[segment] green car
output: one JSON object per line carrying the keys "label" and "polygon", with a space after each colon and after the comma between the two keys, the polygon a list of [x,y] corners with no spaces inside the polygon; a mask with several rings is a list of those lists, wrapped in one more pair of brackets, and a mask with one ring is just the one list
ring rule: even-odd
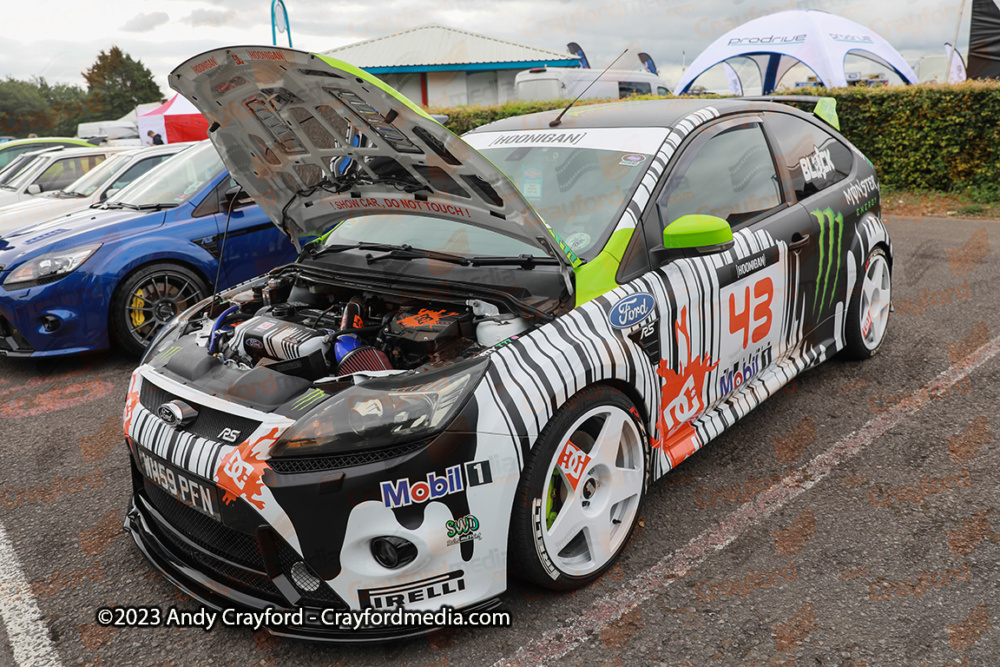
{"label": "green car", "polygon": [[76,147],[94,147],[94,145],[81,139],[61,137],[44,137],[40,138],[20,139],[0,143],[0,169],[6,166],[16,157],[22,153],[55,146]]}

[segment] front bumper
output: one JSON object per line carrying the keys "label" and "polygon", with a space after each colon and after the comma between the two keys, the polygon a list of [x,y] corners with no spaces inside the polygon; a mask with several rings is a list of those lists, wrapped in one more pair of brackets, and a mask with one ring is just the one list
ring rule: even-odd
{"label": "front bumper", "polygon": [[[109,348],[108,327],[108,309],[114,284],[112,279],[78,270],[56,281],[31,287],[10,290],[0,287],[0,356],[21,357],[41,357],[83,353]],[[53,330],[46,329],[45,320],[58,324]]]}
{"label": "front bumper", "polygon": [[[302,607],[306,621],[304,626],[263,626],[272,635],[308,640],[341,643],[373,643],[389,638],[406,638],[422,636],[440,629],[426,626],[363,628],[357,629],[327,625],[322,620],[324,609],[348,610],[344,601],[331,599],[328,604],[320,605],[314,600],[303,600],[283,572],[270,580],[266,572],[247,570],[238,564],[219,557],[198,546],[170,527],[142,492],[136,492],[123,526],[132,536],[139,549],[152,566],[183,592],[205,606],[218,611],[231,608],[253,611],[275,608],[281,611],[293,611]],[[488,611],[499,607],[499,600],[495,598],[469,608],[467,611]],[[242,584],[220,573],[226,569],[245,580]],[[213,562],[218,570],[214,577],[201,570]],[[284,594],[293,599],[298,598],[298,605],[278,598]],[[277,592],[277,596],[266,592],[267,587]]]}
{"label": "front bumper", "polygon": [[[500,472],[499,459],[452,466],[452,475],[463,474],[468,493],[451,493],[429,504],[389,509],[378,493],[382,480],[425,479],[427,470],[442,471],[477,452],[474,435],[451,433],[395,449],[316,459],[272,460],[263,480],[272,503],[260,509],[241,497],[218,505],[221,520],[211,518],[176,500],[141,473],[135,447],[152,448],[170,464],[211,484],[213,466],[194,465],[164,451],[177,435],[162,426],[151,410],[179,393],[183,399],[199,406],[199,416],[187,429],[207,437],[225,427],[237,427],[243,435],[270,429],[267,425],[233,423],[232,410],[249,411],[172,384],[168,392],[143,378],[141,368],[129,393],[135,400],[128,437],[134,495],[125,525],[148,560],[175,585],[204,604],[217,609],[305,611],[312,622],[299,627],[268,628],[274,634],[339,642],[361,642],[428,634],[434,627],[354,628],[328,625],[320,618],[323,610],[385,610],[390,589],[401,587],[409,591],[405,609],[419,611],[446,606],[466,612],[492,609],[506,586],[505,547],[510,504],[496,501],[497,491],[512,492],[512,486],[485,483],[491,469]],[[370,550],[371,539],[385,535],[402,537],[418,547],[418,559],[395,571],[378,566]],[[446,534],[446,520],[469,514],[471,509],[488,528],[476,540],[454,544]],[[324,583],[309,591],[295,575],[304,565]],[[464,465],[479,466],[476,480],[456,470]],[[494,439],[479,437],[481,447],[491,448]],[[161,384],[167,379],[144,367]],[[274,419],[266,413],[257,413],[256,419]],[[433,580],[448,577],[448,583]]]}

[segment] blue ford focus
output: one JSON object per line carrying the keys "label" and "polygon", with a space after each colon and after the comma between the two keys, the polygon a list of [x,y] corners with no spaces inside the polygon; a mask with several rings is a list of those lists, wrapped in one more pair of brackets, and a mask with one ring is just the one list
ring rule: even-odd
{"label": "blue ford focus", "polygon": [[232,210],[219,280],[220,288],[235,285],[297,258],[292,243],[246,195],[240,195],[211,142],[204,142],[173,157],[99,207],[12,232],[0,240],[0,355],[42,357],[102,350],[114,345],[139,355],[169,320],[210,293],[223,253],[222,239],[228,212]]}

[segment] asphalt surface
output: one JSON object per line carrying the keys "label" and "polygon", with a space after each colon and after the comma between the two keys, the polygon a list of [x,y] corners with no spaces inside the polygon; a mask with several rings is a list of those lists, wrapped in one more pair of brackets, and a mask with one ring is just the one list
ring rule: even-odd
{"label": "asphalt surface", "polygon": [[121,439],[121,414],[133,361],[113,353],[45,362],[0,359],[0,612],[0,664],[15,664],[15,646],[24,664],[48,664],[45,654],[64,665],[457,665],[493,663],[575,665],[996,665],[1000,647],[1000,459],[998,393],[1000,369],[1000,258],[990,245],[1000,243],[1000,222],[925,218],[887,221],[895,245],[894,306],[887,340],[879,356],[862,363],[833,359],[798,379],[650,490],[636,534],[619,564],[590,588],[563,595],[514,582],[501,600],[513,618],[513,627],[450,630],[424,638],[365,647],[339,647],[279,639],[246,629],[104,628],[94,622],[97,608],[118,605],[196,606],[151,570],[121,526],[130,491],[127,454]]}

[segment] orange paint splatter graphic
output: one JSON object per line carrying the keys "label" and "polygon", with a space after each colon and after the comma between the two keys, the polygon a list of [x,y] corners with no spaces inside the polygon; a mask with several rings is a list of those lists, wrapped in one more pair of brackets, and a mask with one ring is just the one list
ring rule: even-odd
{"label": "orange paint splatter graphic", "polygon": [[130,383],[126,403],[123,414],[123,423],[124,435],[128,436],[129,434],[135,408],[139,402],[139,389],[138,374],[133,374]]}
{"label": "orange paint splatter graphic", "polygon": [[262,477],[264,472],[268,467],[263,457],[270,447],[278,438],[279,430],[276,426],[270,432],[251,443],[249,439],[230,451],[222,458],[216,471],[214,481],[225,491],[223,500],[227,505],[238,498],[242,498],[260,510],[264,510],[264,501],[261,491],[263,486]]}
{"label": "orange paint splatter graphic", "polygon": [[[695,435],[689,423],[704,410],[703,392],[707,375],[718,366],[718,362],[712,365],[710,355],[691,357],[691,348],[687,320],[687,307],[681,310],[679,321],[674,325],[679,341],[682,336],[687,343],[688,353],[688,362],[677,372],[670,368],[666,360],[661,360],[656,373],[665,380],[662,388],[661,401],[661,412],[657,421],[658,441],[653,441],[653,447],[666,450],[677,441],[689,441],[690,436]],[[683,428],[685,433],[678,434]]]}
{"label": "orange paint splatter graphic", "polygon": [[449,312],[445,310],[433,311],[425,309],[421,309],[417,314],[398,320],[398,324],[403,327],[412,328],[424,326],[432,326],[438,324],[442,318],[457,316],[457,312]]}

